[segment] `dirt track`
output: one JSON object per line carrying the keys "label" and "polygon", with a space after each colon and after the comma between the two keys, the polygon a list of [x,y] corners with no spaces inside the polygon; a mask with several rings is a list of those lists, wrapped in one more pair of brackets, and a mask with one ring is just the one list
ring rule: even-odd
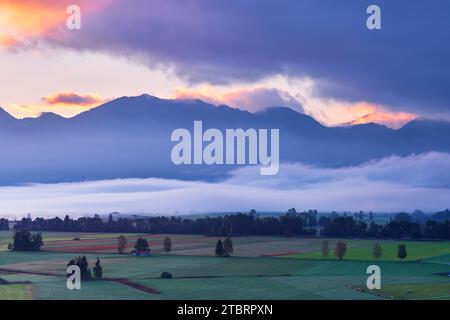
{"label": "dirt track", "polygon": [[8,273],[12,274],[17,273],[27,274],[38,275],[51,276],[62,277],[65,276],[60,274],[47,272],[35,271],[29,271],[17,269],[1,268],[0,269],[0,273]]}
{"label": "dirt track", "polygon": [[108,279],[103,279],[105,280],[114,281],[131,287],[138,290],[151,294],[160,294],[161,292],[156,289],[152,287],[141,284],[130,280],[125,278],[106,278]]}

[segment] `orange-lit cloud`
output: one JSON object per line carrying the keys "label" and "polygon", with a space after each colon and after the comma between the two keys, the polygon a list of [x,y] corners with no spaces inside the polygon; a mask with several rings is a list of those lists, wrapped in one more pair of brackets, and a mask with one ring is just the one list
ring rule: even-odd
{"label": "orange-lit cloud", "polygon": [[204,87],[196,89],[184,88],[176,89],[175,96],[176,99],[200,99],[206,102],[218,105],[222,104],[237,108],[253,111],[258,111],[268,107],[290,107],[298,111],[303,112],[303,106],[292,96],[289,93],[279,89],[262,87],[250,88],[243,88],[225,91],[221,91],[212,87]]}
{"label": "orange-lit cloud", "polygon": [[[372,123],[382,124],[395,129],[402,127],[405,124],[417,118],[417,115],[403,112],[393,112],[377,105],[365,102],[360,102],[351,104],[337,101],[328,101],[324,100],[314,101],[307,98],[305,101],[306,104],[304,109],[300,101],[293,96],[292,92],[279,89],[260,87],[252,87],[233,89],[220,89],[210,86],[205,86],[196,89],[188,88],[181,88],[177,89],[174,95],[176,99],[200,99],[204,101],[218,105],[222,104],[251,111],[257,111],[267,107],[276,106],[288,106],[300,112],[307,113],[326,125],[332,126],[339,125],[350,125]],[[315,103],[307,103],[312,101]]]}
{"label": "orange-lit cloud", "polygon": [[348,115],[353,119],[344,124],[352,124],[350,125],[360,124],[375,123],[382,124],[395,129],[402,127],[402,126],[418,117],[415,115],[410,113],[400,112],[394,112],[388,111],[378,106],[371,104],[362,102],[364,103],[357,103],[347,108]]}
{"label": "orange-lit cloud", "polygon": [[[69,16],[67,12],[67,7],[75,2],[68,0],[57,1],[53,0],[0,0],[0,46],[9,47],[21,42],[31,39],[39,38],[45,36],[50,32],[58,28],[65,28],[66,21]],[[82,14],[88,14],[100,9],[109,3],[112,0],[101,0],[97,1],[81,0],[77,0],[76,3],[82,10]]]}
{"label": "orange-lit cloud", "polygon": [[71,117],[96,107],[108,101],[109,100],[103,98],[98,94],[89,93],[83,94],[78,94],[70,92],[62,92],[58,93],[52,94],[44,98],[42,98],[43,104],[6,104],[4,109],[16,118],[37,117],[43,113],[50,112],[66,117]]}
{"label": "orange-lit cloud", "polygon": [[79,94],[71,92],[58,92],[60,93],[55,93],[47,96],[42,100],[51,105],[74,106],[91,106],[98,105],[106,101],[100,95],[96,94],[86,93],[88,94]]}

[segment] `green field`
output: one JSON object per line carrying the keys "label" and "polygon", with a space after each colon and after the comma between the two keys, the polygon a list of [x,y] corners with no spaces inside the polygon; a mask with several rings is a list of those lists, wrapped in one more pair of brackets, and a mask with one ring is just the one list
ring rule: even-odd
{"label": "green field", "polygon": [[0,285],[0,299],[3,300],[28,300],[32,299],[31,287],[30,285],[22,284],[9,284],[7,285]]}
{"label": "green field", "polygon": [[[398,261],[397,252],[398,247],[401,243],[406,245],[408,256],[403,260],[410,261],[415,261],[443,255],[449,253],[450,249],[450,242],[436,242],[414,241],[395,241],[385,240],[381,241],[373,240],[342,240],[347,243],[347,252],[344,259],[351,260],[380,261]],[[316,259],[335,259],[333,252],[336,240],[332,239],[329,242],[330,253],[328,257],[323,257],[320,251],[320,243],[317,243],[314,251],[302,253],[286,255],[286,257],[293,258]],[[380,258],[373,258],[372,253],[373,245],[377,242],[380,243],[384,252]]]}
{"label": "green field", "polygon": [[425,283],[413,283],[409,284],[389,285],[386,286],[381,290],[383,294],[390,295],[400,298],[405,299],[450,299],[450,282],[446,283],[433,284]]}
{"label": "green field", "polygon": [[[0,277],[10,282],[27,281],[32,285],[3,285],[4,289],[0,293],[0,299],[141,299],[238,299],[396,299],[450,299],[450,277],[438,274],[450,271],[450,242],[420,242],[406,241],[409,261],[399,261],[391,251],[395,252],[398,241],[380,241],[385,253],[377,263],[382,271],[382,289],[379,295],[354,289],[364,287],[367,279],[366,268],[373,263],[371,251],[374,241],[364,240],[347,240],[348,252],[345,260],[339,261],[332,256],[322,260],[318,253],[322,239],[309,238],[253,237],[233,237],[236,256],[223,258],[213,256],[216,238],[187,235],[170,235],[174,243],[174,251],[170,254],[153,254],[149,257],[135,257],[128,254],[118,255],[110,247],[115,245],[118,234],[80,234],[44,233],[45,251],[37,252],[0,252]],[[65,282],[65,270],[68,260],[79,254],[86,254],[91,267],[98,255],[102,263],[104,280],[96,281],[82,281],[82,290],[67,290]],[[125,278],[132,282],[158,290],[161,294],[154,294],[142,291],[132,286],[118,282],[116,278]],[[145,235],[151,242],[152,251],[160,252],[161,241],[167,235]],[[162,271],[173,273],[173,279],[160,279]],[[6,242],[11,233],[0,232],[0,241]],[[131,243],[138,235],[126,235]],[[330,239],[330,249],[336,240]],[[81,237],[79,241],[71,240],[76,237]],[[84,253],[78,250],[91,249]]]}

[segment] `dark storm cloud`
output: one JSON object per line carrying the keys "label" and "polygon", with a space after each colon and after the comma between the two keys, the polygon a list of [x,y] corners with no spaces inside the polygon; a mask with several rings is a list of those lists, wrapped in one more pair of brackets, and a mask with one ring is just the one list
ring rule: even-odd
{"label": "dark storm cloud", "polygon": [[[178,74],[188,78],[191,82],[204,81],[215,83],[224,83],[238,80],[255,81],[265,76],[281,73],[290,76],[310,76],[317,80],[320,95],[354,101],[363,100],[387,105],[424,114],[450,111],[450,0],[420,1],[401,0],[393,1],[382,1],[288,0],[284,1],[266,0],[217,0],[201,1],[147,0],[114,1],[103,11],[86,17],[81,32],[69,32],[66,38],[52,37],[59,43],[73,48],[98,50],[131,57],[150,66],[160,65],[173,67]],[[366,26],[366,8],[371,4],[377,4],[381,7],[382,19],[382,30],[369,31]]]}

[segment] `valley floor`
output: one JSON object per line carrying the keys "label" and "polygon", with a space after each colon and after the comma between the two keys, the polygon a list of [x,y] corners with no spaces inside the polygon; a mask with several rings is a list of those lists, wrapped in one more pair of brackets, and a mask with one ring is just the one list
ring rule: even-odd
{"label": "valley floor", "polygon": [[[12,238],[12,232],[0,232],[0,268],[0,277],[10,284],[0,284],[0,299],[176,299],[361,299],[439,299],[450,300],[450,242],[431,242],[403,241],[408,251],[407,261],[400,261],[394,256],[399,242],[387,240],[379,241],[384,250],[381,258],[376,261],[371,256],[374,240],[346,240],[348,249],[347,254],[343,261],[338,261],[332,254],[325,260],[319,253],[322,239],[312,238],[253,237],[233,237],[235,255],[231,258],[214,257],[214,247],[218,238],[190,235],[169,235],[173,243],[172,254],[162,254],[162,240],[167,235],[146,235],[126,234],[129,251],[133,246],[138,236],[145,236],[149,241],[153,254],[148,257],[135,257],[128,254],[118,255],[116,251],[118,234],[43,233],[45,245],[42,252],[11,252],[5,249]],[[69,260],[75,256],[83,254],[87,256],[91,269],[97,257],[101,260],[104,280],[94,281],[83,281],[81,290],[68,290],[66,286],[65,270]],[[369,292],[365,287],[367,278],[366,269],[371,264],[379,264],[382,274],[382,289]],[[160,279],[162,271],[171,272],[174,279]],[[331,252],[337,239],[330,239]]]}

